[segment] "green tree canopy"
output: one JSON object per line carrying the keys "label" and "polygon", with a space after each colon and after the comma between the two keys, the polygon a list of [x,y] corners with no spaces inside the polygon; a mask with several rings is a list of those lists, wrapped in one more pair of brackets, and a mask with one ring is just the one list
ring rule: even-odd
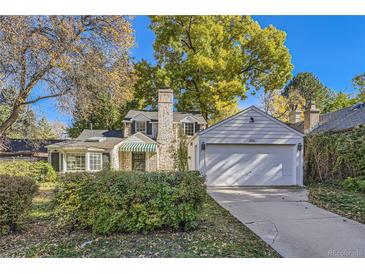
{"label": "green tree canopy", "polygon": [[209,121],[220,119],[236,111],[239,99],[245,99],[248,91],[254,92],[260,89],[268,91],[280,88],[290,79],[292,69],[291,56],[285,45],[286,33],[271,26],[263,28],[249,16],[151,16],[151,29],[155,32],[156,38],[154,45],[155,57],[158,62],[158,71],[163,83],[173,88],[177,102],[177,110],[199,110]]}
{"label": "green tree canopy", "polygon": [[293,79],[291,79],[284,89],[283,94],[285,97],[289,97],[290,94],[294,93],[298,93],[304,100],[304,106],[298,105],[299,101],[295,101],[291,102],[290,107],[289,105],[290,110],[301,109],[307,109],[312,101],[314,101],[317,107],[322,111],[327,101],[330,97],[331,93],[330,89],[323,84],[313,73],[307,72],[298,73]]}
{"label": "green tree canopy", "polygon": [[352,105],[356,103],[357,99],[358,98],[352,97],[351,96],[351,95],[344,92],[340,92],[336,93],[333,93],[330,97],[326,102],[323,108],[324,113],[336,111],[341,109]]}
{"label": "green tree canopy", "polygon": [[359,91],[359,93],[357,96],[357,101],[365,102],[365,73],[358,75],[357,76],[353,78],[352,83],[353,81],[353,87]]}

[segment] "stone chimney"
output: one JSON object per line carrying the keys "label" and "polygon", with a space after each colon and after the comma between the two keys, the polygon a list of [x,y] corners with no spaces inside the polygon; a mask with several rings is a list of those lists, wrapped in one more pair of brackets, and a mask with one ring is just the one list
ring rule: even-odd
{"label": "stone chimney", "polygon": [[173,143],[174,138],[173,131],[173,91],[170,89],[160,89],[158,93],[158,126],[157,141],[159,144],[159,149],[158,170],[174,170],[174,162],[171,151],[171,147]]}
{"label": "stone chimney", "polygon": [[309,133],[318,125],[319,121],[319,116],[320,112],[316,107],[315,103],[313,102],[311,102],[310,108],[304,111],[304,134],[308,134]]}
{"label": "stone chimney", "polygon": [[290,124],[294,124],[301,121],[301,112],[298,110],[292,110],[289,114],[289,122]]}

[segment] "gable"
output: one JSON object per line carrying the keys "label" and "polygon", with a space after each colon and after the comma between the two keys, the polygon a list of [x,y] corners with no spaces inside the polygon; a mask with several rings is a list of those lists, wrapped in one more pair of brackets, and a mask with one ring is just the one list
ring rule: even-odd
{"label": "gable", "polygon": [[195,123],[195,122],[199,123],[199,122],[196,118],[191,116],[188,116],[180,120],[180,123]]}
{"label": "gable", "polygon": [[142,114],[139,114],[131,119],[134,121],[142,121],[140,122],[151,121],[149,120],[151,119],[146,116]]}
{"label": "gable", "polygon": [[235,143],[240,141],[245,142],[255,142],[256,140],[260,140],[260,142],[277,143],[285,143],[285,140],[302,138],[304,136],[299,132],[255,107],[250,107],[245,110],[222,121],[201,132],[199,135],[206,138],[219,142],[223,142],[227,143],[231,141]]}
{"label": "gable", "polygon": [[155,141],[144,134],[140,132],[138,132],[123,140],[122,144],[123,143],[156,143]]}

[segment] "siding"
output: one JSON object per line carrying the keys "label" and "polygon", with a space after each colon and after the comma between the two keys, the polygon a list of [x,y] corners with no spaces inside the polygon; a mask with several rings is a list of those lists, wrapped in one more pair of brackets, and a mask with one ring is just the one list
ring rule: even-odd
{"label": "siding", "polygon": [[[295,144],[301,141],[302,139],[301,135],[283,125],[278,122],[272,120],[253,108],[246,112],[238,115],[231,120],[225,122],[201,134],[200,139],[207,143],[251,143],[274,144]],[[254,117],[254,123],[250,123],[250,118]]]}
{"label": "siding", "polygon": [[[188,153],[190,158],[189,161],[189,169],[194,169],[195,156],[196,158],[198,156],[199,169],[202,174],[206,174],[206,162],[205,151],[201,151],[201,145],[203,142],[207,144],[265,144],[296,145],[299,143],[303,144],[303,138],[302,134],[291,129],[279,122],[266,116],[263,112],[251,106],[247,111],[237,115],[229,120],[216,125],[202,133],[198,136],[190,143]],[[296,177],[296,182],[299,186],[303,184],[303,149],[300,151],[296,151],[294,159],[295,163]],[[199,151],[197,155],[194,154],[194,147],[196,144]],[[250,117],[254,117],[254,123],[250,123]]]}

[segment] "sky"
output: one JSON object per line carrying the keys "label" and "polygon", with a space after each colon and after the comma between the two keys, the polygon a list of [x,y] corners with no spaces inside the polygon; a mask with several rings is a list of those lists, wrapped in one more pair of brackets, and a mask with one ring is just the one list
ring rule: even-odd
{"label": "sky", "polygon": [[[253,16],[253,18],[259,22],[262,27],[272,25],[281,30],[285,31],[287,35],[286,44],[292,56],[292,62],[294,66],[293,76],[300,72],[312,72],[327,86],[336,91],[343,91],[349,93],[354,93],[351,81],[354,76],[365,72],[365,16]],[[132,50],[131,55],[135,62],[144,59],[155,64],[153,53],[154,34],[148,27],[150,22],[148,16],[136,16],[132,24],[135,31],[136,44]],[[71,126],[72,120],[70,116],[64,113],[57,111],[53,100],[46,100],[33,107],[38,116],[45,116],[51,121],[62,121]],[[249,95],[247,99],[240,103],[240,108],[244,108],[253,105],[259,106],[259,95],[253,96]]]}

